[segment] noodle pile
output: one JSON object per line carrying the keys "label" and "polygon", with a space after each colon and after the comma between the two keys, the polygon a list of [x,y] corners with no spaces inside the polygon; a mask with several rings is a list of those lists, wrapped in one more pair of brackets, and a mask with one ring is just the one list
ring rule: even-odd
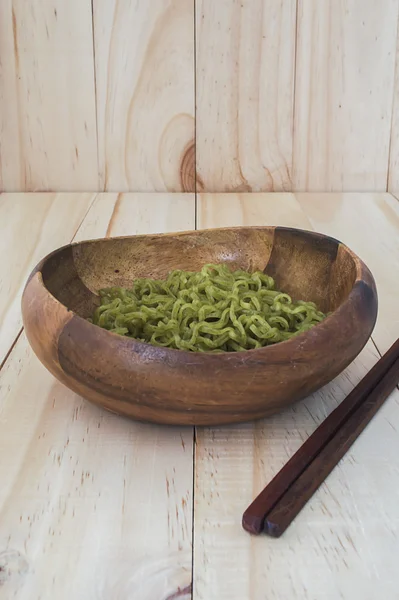
{"label": "noodle pile", "polygon": [[259,271],[252,273],[241,270],[231,272],[225,264],[215,265],[207,264],[198,272],[172,271],[165,281],[144,278],[135,280],[131,289],[116,287],[99,290],[101,305],[95,311],[92,322],[97,325],[110,331],[158,346],[191,351],[210,352],[240,351],[258,348],[286,340],[309,329],[325,318],[313,302],[293,301],[289,295],[276,290],[273,278]]}

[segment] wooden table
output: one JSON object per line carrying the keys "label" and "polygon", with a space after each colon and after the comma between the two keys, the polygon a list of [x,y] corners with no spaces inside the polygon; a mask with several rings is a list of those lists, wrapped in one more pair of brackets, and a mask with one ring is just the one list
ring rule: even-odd
{"label": "wooden table", "polygon": [[[203,194],[72,194],[4,194],[0,197],[1,249],[0,278],[0,577],[0,599],[37,600],[170,600],[174,599],[217,600],[327,599],[366,600],[399,599],[399,391],[394,392],[379,413],[280,540],[250,536],[240,528],[242,511],[314,429],[344,397],[399,335],[399,201],[389,194]],[[96,237],[246,224],[251,225],[278,224],[317,230],[340,238],[364,259],[376,277],[380,301],[378,321],[372,339],[354,363],[343,374],[319,392],[273,418],[245,425],[211,428],[169,428],[132,422],[97,409],[65,388],[46,371],[32,353],[21,328],[20,299],[25,280],[34,264],[49,251],[70,241]]]}

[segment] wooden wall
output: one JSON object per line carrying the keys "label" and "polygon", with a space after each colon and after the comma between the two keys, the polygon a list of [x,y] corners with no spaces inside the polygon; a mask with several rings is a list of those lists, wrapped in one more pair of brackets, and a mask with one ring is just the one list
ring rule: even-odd
{"label": "wooden wall", "polygon": [[399,191],[399,87],[398,0],[67,0],[0,0],[0,191],[62,190],[67,191],[296,191]]}

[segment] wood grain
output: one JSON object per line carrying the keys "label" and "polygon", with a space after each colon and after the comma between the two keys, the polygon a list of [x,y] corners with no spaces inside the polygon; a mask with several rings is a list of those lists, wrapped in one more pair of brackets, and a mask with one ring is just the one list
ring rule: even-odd
{"label": "wood grain", "polygon": [[[266,517],[264,531],[276,537],[281,536],[293,520],[312,497],[315,492],[346,454],[350,448],[367,426],[388,397],[395,392],[399,381],[399,357],[391,369],[387,371],[383,377],[354,413],[339,428],[337,435],[333,436],[312,462],[293,484],[281,501],[277,503]],[[336,410],[341,408],[341,404]]]}
{"label": "wood grain", "polygon": [[327,233],[343,241],[350,241],[350,246],[365,262],[375,275],[379,299],[379,312],[373,338],[380,352],[385,353],[393,342],[399,337],[399,320],[397,312],[399,290],[398,277],[394,274],[399,272],[399,202],[389,194],[297,194],[297,199],[314,229],[323,233]]}
{"label": "wood grain", "polygon": [[[114,598],[145,600],[173,598],[188,600],[191,573],[192,431],[134,424],[94,408],[59,384],[38,364],[22,334],[0,373],[0,598],[23,600]],[[252,539],[241,530],[241,512],[323,419],[356,384],[379,357],[370,343],[350,368],[327,387],[292,408],[261,423],[197,430],[197,469],[195,483],[195,600],[252,600],[275,598],[374,600],[379,597],[396,598],[398,578],[393,557],[398,555],[398,466],[399,395],[393,395],[289,531],[281,540]],[[344,240],[369,263],[378,282],[381,305],[387,292],[393,296],[397,279],[397,201],[387,194],[317,196],[282,194],[214,195],[198,196],[198,226],[271,225],[323,229]],[[75,238],[80,239],[134,233],[162,230],[162,218],[167,219],[166,229],[193,227],[194,197],[185,218],[183,204],[172,205],[174,196],[151,196],[99,194]],[[29,211],[33,195],[23,196],[26,223],[21,209],[10,221],[23,235],[13,235],[1,254],[9,256],[35,226],[33,217],[46,211],[35,206]],[[57,222],[63,232],[76,217],[65,201],[47,222],[52,232]],[[394,311],[381,307],[376,333],[382,325],[387,341],[390,325],[395,335]],[[0,197],[0,221],[6,219],[1,203],[6,196]],[[47,238],[46,229],[36,234],[41,242]],[[149,197],[154,209],[146,210]],[[323,218],[313,207],[322,207]],[[28,256],[30,245],[20,256]]]}
{"label": "wood grain", "polygon": [[[395,392],[370,425],[290,528],[282,539],[252,538],[241,529],[241,513],[323,419],[349,392],[380,357],[371,341],[352,365],[332,383],[292,408],[259,423],[221,428],[200,429],[197,433],[194,537],[195,541],[194,568],[195,575],[194,594],[195,600],[278,598],[328,599],[373,600],[383,591],[387,597],[395,598],[397,577],[389,556],[399,550],[397,499],[390,492],[399,485],[398,455],[399,393]],[[266,195],[258,194],[235,196],[202,194],[198,199],[198,221],[201,227],[246,224],[275,224],[311,228],[311,221],[302,208],[304,195],[300,201],[293,195]],[[390,230],[380,228],[380,216],[375,224],[374,234],[391,248],[394,233]],[[326,222],[330,219],[333,208],[340,203],[337,195],[329,201]],[[370,232],[359,226],[357,237],[363,235],[365,240],[370,241]],[[348,227],[357,228],[358,222],[343,215]],[[321,198],[320,207],[326,207],[327,198]],[[393,255],[387,248],[386,257]],[[384,439],[384,452],[380,450]]]}
{"label": "wood grain", "polygon": [[261,226],[266,224],[273,225],[283,225],[289,227],[301,227],[308,230],[312,229],[311,222],[306,217],[294,194],[286,193],[271,195],[252,193],[238,193],[218,194],[202,193],[197,196],[197,221],[198,229],[202,229],[223,226],[227,227],[242,226]]}
{"label": "wood grain", "polygon": [[390,146],[389,167],[388,185],[387,191],[399,197],[399,18],[398,20],[398,27],[396,53],[395,84],[394,82],[394,94],[392,112]]}
{"label": "wood grain", "polygon": [[370,343],[350,369],[334,382],[293,409],[260,423],[217,429],[200,429],[197,434],[196,459],[196,503],[194,536],[195,542],[194,567],[195,576],[194,597],[198,600],[254,600],[258,598],[294,598],[335,600],[340,597],[346,600],[374,600],[382,589],[387,597],[395,598],[397,575],[389,556],[399,550],[398,538],[397,497],[393,498],[390,491],[399,485],[398,468],[399,393],[395,392],[372,423],[294,522],[281,540],[252,538],[241,529],[241,513],[332,409],[337,406],[379,357]]}
{"label": "wood grain", "polygon": [[170,231],[183,231],[193,229],[195,221],[195,201],[194,194],[136,193],[98,193],[91,209],[82,223],[74,238],[76,242],[86,239],[132,235],[144,233],[160,233]]}
{"label": "wood grain", "polygon": [[109,191],[194,191],[195,184],[194,117],[194,3],[190,0],[139,0],[135,2],[111,0],[93,0],[96,74],[100,188]]}
{"label": "wood grain", "polygon": [[[191,577],[192,482],[192,429],[164,428],[133,423],[93,407],[69,391],[44,370],[31,351],[23,333],[0,373],[0,504],[0,566],[11,570],[0,588],[0,597],[21,599],[112,598],[144,600],[178,597],[189,600]],[[77,234],[79,238],[142,232],[153,227],[150,214],[157,214],[156,227],[165,228],[194,227],[194,195],[178,199],[167,195],[151,196],[99,194]]]}
{"label": "wood grain", "polygon": [[0,269],[0,365],[22,327],[22,321],[20,313],[20,303],[23,289],[28,275],[40,258],[58,247],[71,241],[95,198],[95,194],[48,194],[0,194],[0,223],[8,225],[2,229],[0,240],[0,253],[3,258]]}
{"label": "wood grain", "polygon": [[397,29],[399,3],[395,0],[348,0],[344,2],[309,0],[298,0],[298,14],[293,165],[293,190],[298,191],[386,191],[387,185]]}
{"label": "wood grain", "polygon": [[[244,512],[242,522],[243,526],[248,532],[257,534],[266,533],[278,538],[284,531],[280,526],[274,528],[272,512],[284,510],[287,519],[284,526],[289,525],[317,489],[335,467],[384,402],[399,383],[399,337],[388,351],[365,376],[346,398],[329,415],[284,466],[268,485],[261,492]],[[292,494],[294,484],[297,491],[296,482],[301,479],[302,494]],[[318,471],[316,477],[314,469],[315,464]],[[288,497],[293,501],[291,505]]]}
{"label": "wood grain", "polygon": [[[52,253],[38,264],[28,281],[22,297],[22,316],[27,337],[35,353],[48,370],[70,389],[96,404],[117,413],[141,420],[164,424],[205,425],[240,422],[269,415],[305,397],[330,381],[351,363],[366,343],[374,327],[377,311],[377,297],[374,281],[368,269],[352,251],[334,239],[307,231],[280,227],[226,228],[203,231],[104,239],[70,245]],[[219,354],[180,352],[167,347],[154,346],[95,327],[87,321],[99,304],[97,290],[115,286],[130,287],[135,278],[148,277],[163,279],[174,269],[198,271],[205,265],[227,261],[232,268],[267,270],[276,282],[276,287],[289,293],[293,298],[313,301],[325,313],[333,311],[329,317],[301,336],[249,352],[223,353]],[[217,373],[217,378],[209,377],[209,373]]]}
{"label": "wood grain", "polygon": [[0,76],[0,190],[7,191],[94,190],[98,188],[95,98],[91,6],[90,0],[71,0],[67,3],[56,0],[45,0],[35,3],[24,0],[5,0],[0,3],[0,53],[1,57]]}
{"label": "wood grain", "polygon": [[0,191],[64,190],[155,191],[194,191],[196,181],[198,191],[389,191],[399,194],[399,105],[398,53],[397,33],[399,0],[233,0],[119,0],[43,0],[35,4],[26,0],[2,0],[0,7]]}
{"label": "wood grain", "polygon": [[196,0],[196,44],[197,190],[210,192],[241,191],[279,191],[291,189],[292,148],[296,2],[292,0]]}
{"label": "wood grain", "polygon": [[0,589],[5,598],[96,598],[150,598],[152,590],[158,598],[164,591],[175,592],[178,586],[184,587],[191,582],[190,548],[191,540],[192,442],[192,430],[165,429],[135,424],[94,408],[60,384],[39,365],[23,334],[0,374],[1,450],[0,472],[2,483],[0,494],[0,550],[4,563],[12,552],[18,552],[30,571],[21,575],[13,571]]}

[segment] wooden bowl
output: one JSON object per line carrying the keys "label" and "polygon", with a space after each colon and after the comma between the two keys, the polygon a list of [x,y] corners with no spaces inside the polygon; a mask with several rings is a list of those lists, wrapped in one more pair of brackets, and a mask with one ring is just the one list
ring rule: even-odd
{"label": "wooden bowl", "polygon": [[[28,339],[36,355],[52,374],[72,390],[94,403],[114,412],[141,420],[170,424],[222,424],[257,419],[273,413],[315,391],[338,375],[360,352],[373,330],[377,313],[377,294],[374,280],[368,268],[351,250],[337,240],[312,232],[280,227],[243,227],[158,235],[137,236],[89,241],[66,246],[45,257],[33,271],[25,287],[22,303],[23,320]],[[324,311],[334,311],[322,323],[290,340],[260,349],[220,354],[198,353],[157,347],[115,334],[94,325],[85,320],[99,303],[96,291],[105,286],[129,286],[135,277],[164,278],[171,269],[198,270],[206,263],[225,262],[233,267],[249,270],[264,270],[275,278],[276,285],[296,299],[312,300]]]}

